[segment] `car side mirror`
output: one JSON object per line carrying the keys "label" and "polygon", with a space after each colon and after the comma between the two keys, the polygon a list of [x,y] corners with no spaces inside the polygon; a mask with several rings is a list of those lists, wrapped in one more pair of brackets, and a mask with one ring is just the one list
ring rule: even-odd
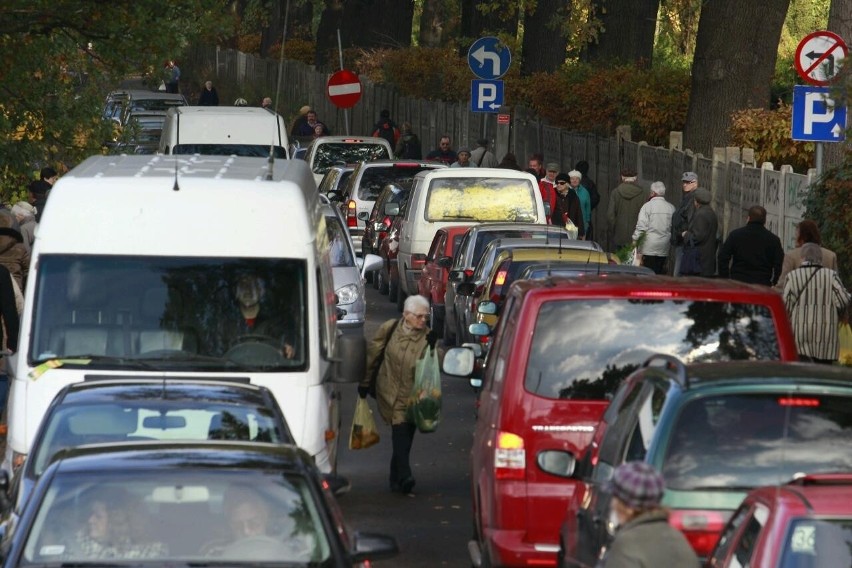
{"label": "car side mirror", "polygon": [[442,367],[444,373],[455,376],[462,377],[469,377],[474,371],[476,355],[473,350],[466,347],[458,347],[447,350],[444,356]]}
{"label": "car side mirror", "polygon": [[558,450],[545,450],[538,453],[536,460],[537,464],[541,470],[559,477],[569,478],[573,475],[576,465],[576,458],[569,452]]}
{"label": "car side mirror", "polygon": [[436,263],[439,267],[447,269],[451,268],[453,262],[453,258],[449,256],[445,256],[438,259]]}
{"label": "car side mirror", "polygon": [[462,270],[451,270],[448,275],[448,281],[451,282],[458,283],[463,282],[463,278],[464,274]]}
{"label": "car side mirror", "polygon": [[493,315],[497,314],[498,308],[497,304],[495,302],[488,300],[479,303],[477,307],[477,313],[485,315]]}
{"label": "car side mirror", "polygon": [[468,329],[469,333],[473,336],[489,336],[492,330],[488,324],[482,323],[475,323],[469,325]]}

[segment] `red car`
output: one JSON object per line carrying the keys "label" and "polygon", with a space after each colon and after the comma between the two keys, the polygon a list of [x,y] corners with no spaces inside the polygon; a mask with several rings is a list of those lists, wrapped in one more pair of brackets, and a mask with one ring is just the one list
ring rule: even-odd
{"label": "red car", "polygon": [[378,290],[382,295],[387,294],[391,302],[397,302],[399,294],[399,281],[397,257],[399,246],[399,226],[404,215],[405,206],[404,203],[396,215],[387,215],[390,225],[384,236],[380,241],[377,253],[384,261],[380,270],[376,272],[375,278]]}
{"label": "red car", "polygon": [[759,488],[750,492],[727,525],[707,565],[713,568],[730,568],[748,566],[755,568],[784,568],[788,567],[833,568],[852,565],[852,473],[805,475],[785,485]]}
{"label": "red car", "polygon": [[[584,454],[609,400],[626,377],[653,353],[665,353],[689,362],[757,359],[791,361],[798,360],[794,340],[781,295],[768,288],[724,280],[610,274],[607,278],[558,278],[514,282],[508,291],[485,366],[480,402],[471,453],[474,538],[468,546],[474,566],[556,566],[560,526],[579,482],[571,478],[578,458]],[[449,349],[443,363],[445,373],[458,376],[472,375],[476,356],[468,347]]]}
{"label": "red car", "polygon": [[452,264],[454,254],[465,233],[470,228],[469,224],[460,226],[449,226],[438,230],[430,246],[418,284],[418,293],[430,300],[430,311],[431,327],[440,334],[444,328],[445,306],[444,302],[447,285],[449,270]]}

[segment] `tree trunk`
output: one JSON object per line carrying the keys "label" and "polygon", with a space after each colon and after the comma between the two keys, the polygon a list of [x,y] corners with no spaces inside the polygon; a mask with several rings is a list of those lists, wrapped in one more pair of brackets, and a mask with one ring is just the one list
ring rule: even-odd
{"label": "tree trunk", "polygon": [[343,6],[340,0],[326,0],[326,6],[322,12],[317,31],[315,58],[315,65],[318,69],[322,69],[330,67],[336,67],[336,59],[330,59],[331,55],[337,48],[337,30],[342,26],[343,14]]}
{"label": "tree trunk", "polygon": [[592,41],[587,47],[587,56],[589,60],[635,63],[649,67],[652,59],[657,16],[659,9],[660,0],[594,0],[595,15],[601,20],[602,28],[596,41]]}
{"label": "tree trunk", "polygon": [[570,16],[570,4],[566,4],[563,0],[538,0],[536,7],[532,13],[526,12],[524,20],[523,55],[521,70],[521,75],[528,75],[537,72],[554,72],[565,62],[566,55],[567,39],[560,23],[568,20]]}
{"label": "tree trunk", "polygon": [[[504,33],[512,37],[517,37],[518,27],[518,1],[509,0],[497,10],[483,12],[480,8],[480,4],[484,7],[493,3],[488,1],[478,0],[462,0],[461,5],[461,36],[473,40],[486,36],[490,36]],[[459,45],[460,54],[466,55],[471,43],[463,42]]]}
{"label": "tree trunk", "polygon": [[365,48],[391,48],[408,47],[411,43],[412,24],[414,9],[414,0],[349,0],[344,2],[343,41],[344,46],[355,46]]}
{"label": "tree trunk", "polygon": [[[848,45],[852,40],[852,0],[832,0],[829,12],[828,30],[834,32],[844,39]],[[839,143],[824,143],[823,172],[840,165],[852,147],[850,137],[852,122],[849,111],[852,110],[847,97],[847,126],[846,141]],[[846,93],[852,93],[852,66],[847,59],[839,80],[845,85]]]}
{"label": "tree trunk", "polygon": [[708,156],[713,147],[727,145],[732,111],[749,108],[768,108],[770,103],[770,90],[781,32],[790,0],[764,0],[760,2],[744,2],[740,0],[715,0],[704,4],[700,17],[692,70],[691,93],[684,138],[685,147]]}

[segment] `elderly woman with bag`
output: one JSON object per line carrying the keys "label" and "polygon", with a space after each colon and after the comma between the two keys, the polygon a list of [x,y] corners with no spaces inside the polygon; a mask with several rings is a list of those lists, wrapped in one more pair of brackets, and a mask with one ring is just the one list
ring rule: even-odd
{"label": "elderly woman with bag", "polygon": [[427,354],[427,347],[434,348],[437,337],[428,327],[429,303],[423,296],[413,295],[405,299],[401,320],[389,320],[382,324],[368,345],[366,375],[358,387],[358,394],[363,399],[370,393],[376,398],[380,415],[384,421],[392,427],[392,452],[389,481],[391,491],[409,495],[416,484],[410,465],[410,456],[416,425],[410,418],[408,410],[415,379],[416,362]]}

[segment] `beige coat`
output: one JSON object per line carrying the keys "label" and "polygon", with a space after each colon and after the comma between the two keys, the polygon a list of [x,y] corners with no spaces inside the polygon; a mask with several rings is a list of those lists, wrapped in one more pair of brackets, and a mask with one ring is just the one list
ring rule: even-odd
{"label": "beige coat", "polygon": [[388,342],[387,336],[396,320],[389,320],[381,325],[373,339],[369,342],[367,350],[367,370],[365,378],[361,381],[361,386],[370,386],[370,379],[377,364],[379,355],[387,340],[384,358],[376,379],[376,396],[379,412],[385,422],[392,425],[407,422],[407,405],[413,387],[416,364],[426,351],[428,328],[408,332],[404,328],[404,323],[400,320]]}
{"label": "beige coat", "polygon": [[[802,265],[802,261],[801,246],[798,246],[785,254],[783,261],[781,274],[776,285],[777,289],[783,291],[788,273]],[[830,269],[836,271],[838,270],[836,254],[828,249],[821,247],[822,257],[822,266]]]}

